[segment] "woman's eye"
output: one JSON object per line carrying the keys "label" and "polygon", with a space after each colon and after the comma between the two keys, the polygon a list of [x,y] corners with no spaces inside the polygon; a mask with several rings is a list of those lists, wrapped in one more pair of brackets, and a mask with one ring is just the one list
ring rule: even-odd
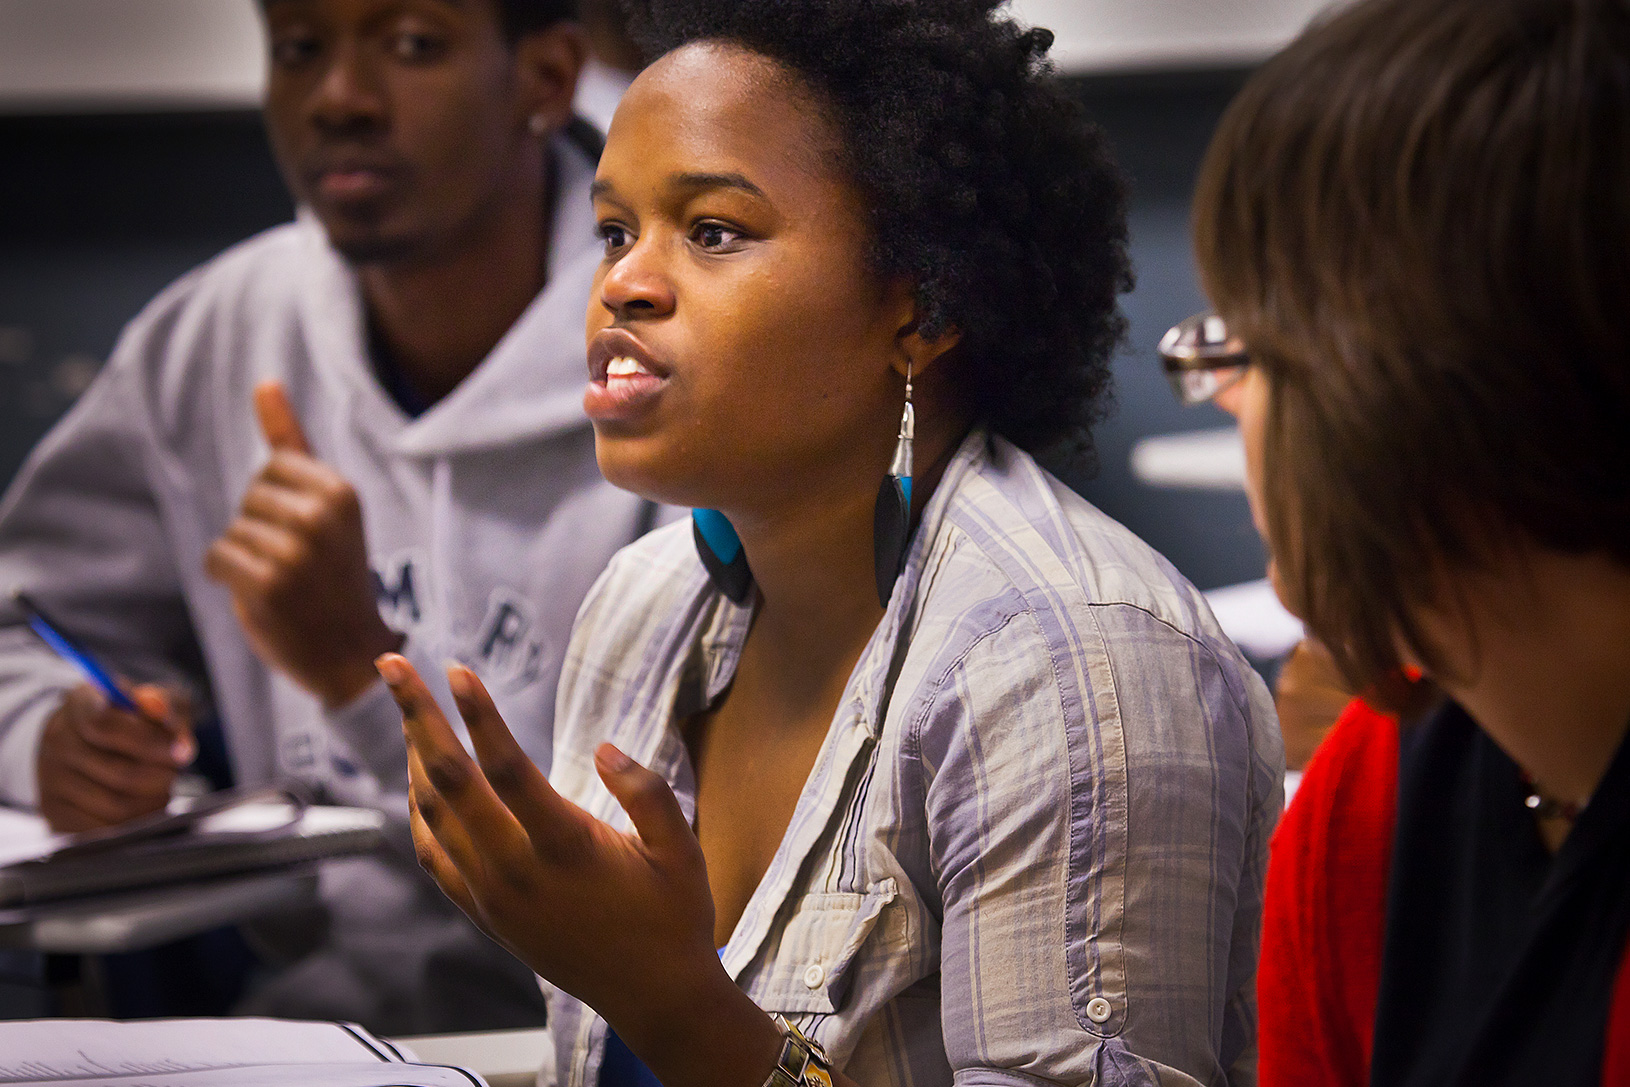
{"label": "woman's eye", "polygon": [[320,44],[314,35],[306,34],[285,34],[276,36],[271,43],[270,54],[272,63],[281,68],[297,68],[312,61],[320,52]]}
{"label": "woman's eye", "polygon": [[697,245],[706,250],[727,250],[743,240],[743,233],[722,223],[706,221],[697,224],[692,230],[692,238]]}
{"label": "woman's eye", "polygon": [[629,243],[629,234],[626,229],[615,223],[609,223],[598,226],[598,233],[604,243],[605,249],[608,255],[624,248]]}

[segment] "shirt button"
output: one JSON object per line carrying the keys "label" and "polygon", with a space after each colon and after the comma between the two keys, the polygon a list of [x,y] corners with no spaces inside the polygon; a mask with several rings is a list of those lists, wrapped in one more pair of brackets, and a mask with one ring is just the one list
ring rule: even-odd
{"label": "shirt button", "polygon": [[819,989],[825,980],[825,970],[818,962],[808,965],[803,975],[803,980],[806,987],[812,990]]}
{"label": "shirt button", "polygon": [[1104,1023],[1111,1017],[1112,1008],[1109,1002],[1101,996],[1090,999],[1086,1006],[1086,1013],[1089,1019],[1098,1024]]}

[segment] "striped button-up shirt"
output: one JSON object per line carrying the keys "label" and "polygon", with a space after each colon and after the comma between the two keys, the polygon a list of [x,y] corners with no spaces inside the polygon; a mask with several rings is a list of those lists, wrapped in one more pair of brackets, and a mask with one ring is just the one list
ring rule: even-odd
{"label": "striped button-up shirt", "polygon": [[[856,666],[778,850],[721,954],[724,966],[759,1005],[799,1023],[863,1086],[1254,1083],[1254,981],[1267,840],[1282,803],[1283,752],[1268,692],[1221,631],[1198,594],[1166,561],[1006,442],[976,430],[960,447],[929,504],[884,617]],[[553,782],[568,797],[620,830],[631,826],[593,768],[594,746],[608,740],[666,777],[692,817],[696,782],[681,728],[729,688],[752,617],[711,587],[684,524],[662,529],[620,553],[583,606],[568,654],[558,700]],[[560,1087],[596,1087],[606,1024],[565,993],[553,993],[550,1018]]]}

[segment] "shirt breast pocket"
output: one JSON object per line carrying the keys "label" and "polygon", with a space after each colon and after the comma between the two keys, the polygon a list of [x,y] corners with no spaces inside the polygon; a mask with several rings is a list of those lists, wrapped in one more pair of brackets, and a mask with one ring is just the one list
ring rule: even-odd
{"label": "shirt breast pocket", "polygon": [[863,946],[879,941],[905,943],[903,911],[887,909],[899,895],[895,879],[882,880],[863,893],[813,893],[797,899],[792,914],[783,926],[764,984],[754,987],[757,1001],[764,1010],[786,1014],[833,1013],[842,1006],[860,959]]}

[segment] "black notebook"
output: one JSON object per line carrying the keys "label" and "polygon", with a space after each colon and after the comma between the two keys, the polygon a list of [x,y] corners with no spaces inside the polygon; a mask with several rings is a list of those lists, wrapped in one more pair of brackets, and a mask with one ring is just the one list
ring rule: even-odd
{"label": "black notebook", "polygon": [[184,813],[165,813],[108,830],[79,835],[50,836],[35,819],[10,813],[0,833],[0,856],[14,858],[0,866],[0,909],[77,897],[285,867],[330,857],[374,850],[383,843],[384,814],[371,809],[309,805],[280,790],[260,790],[207,795]]}

